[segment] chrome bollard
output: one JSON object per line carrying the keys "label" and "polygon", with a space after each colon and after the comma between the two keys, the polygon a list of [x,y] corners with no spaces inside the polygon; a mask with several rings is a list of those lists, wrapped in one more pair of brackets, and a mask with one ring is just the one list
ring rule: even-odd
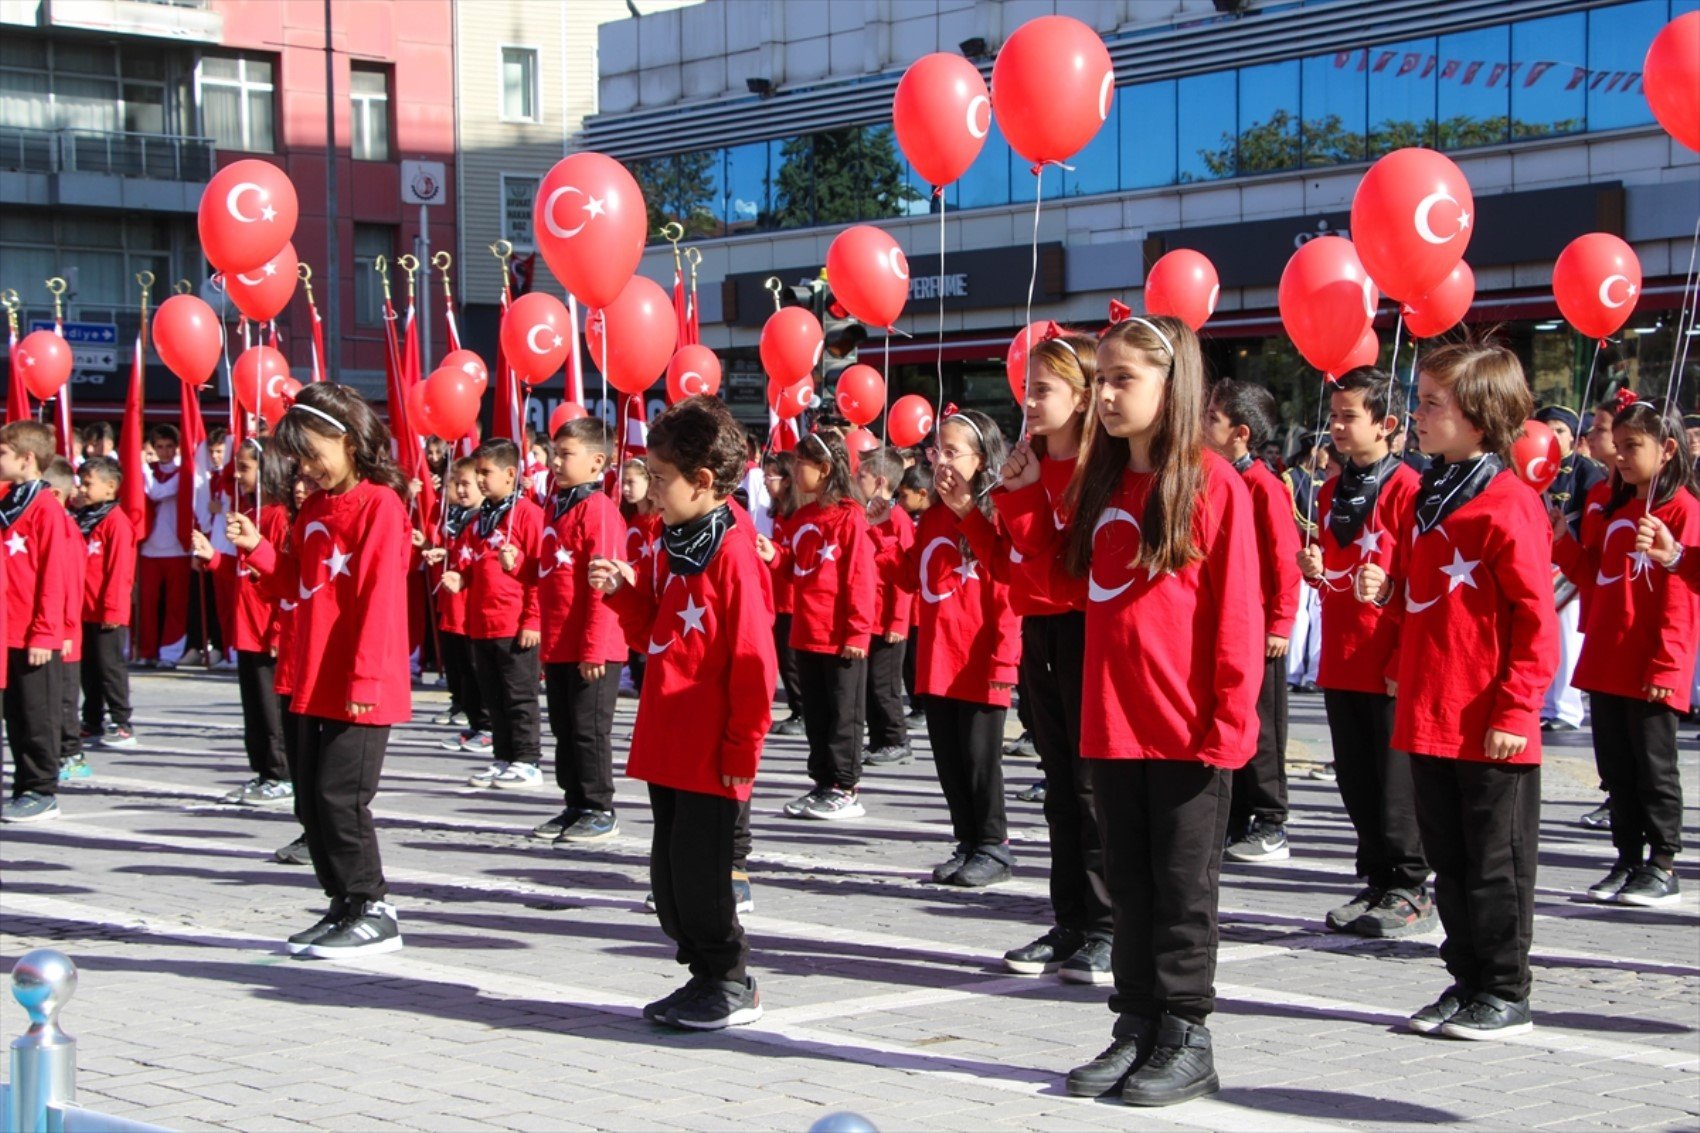
{"label": "chrome bollard", "polygon": [[12,995],[28,1014],[32,1024],[26,1034],[13,1041],[10,1052],[10,1087],[7,1092],[7,1129],[23,1133],[47,1133],[51,1108],[75,1102],[76,1041],[58,1026],[57,1016],[75,992],[78,970],[69,958],[53,949],[40,949],[25,954],[12,971]]}

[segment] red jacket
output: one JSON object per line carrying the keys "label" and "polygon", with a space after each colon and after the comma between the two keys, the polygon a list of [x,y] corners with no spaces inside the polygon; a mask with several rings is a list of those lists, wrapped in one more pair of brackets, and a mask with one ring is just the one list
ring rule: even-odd
{"label": "red jacket", "polygon": [[1321,606],[1321,644],[1317,682],[1323,688],[1385,695],[1387,664],[1397,644],[1397,622],[1386,616],[1386,608],[1358,601],[1354,592],[1357,570],[1366,563],[1376,563],[1394,578],[1402,575],[1420,477],[1409,465],[1397,461],[1379,491],[1373,511],[1354,540],[1342,546],[1326,522],[1339,478],[1332,478],[1321,487],[1317,499],[1317,544],[1323,555],[1324,578],[1308,582],[1319,591]]}
{"label": "red jacket", "polygon": [[754,778],[771,718],[771,701],[777,675],[771,608],[761,589],[749,583],[761,570],[753,535],[741,528],[728,534],[702,573],[674,578],[668,570],[664,552],[636,565],[638,584],[622,587],[608,598],[632,648],[648,657],[625,774],[664,787],[746,800],[751,785],[725,786],[720,776]]}
{"label": "red jacket", "polygon": [[132,603],[137,561],[137,536],[134,526],[121,507],[113,507],[86,537],[84,584],[82,595],[81,622],[93,624],[127,626],[131,623]]}
{"label": "red jacket", "polygon": [[[1578,525],[1578,536],[1581,544],[1597,546],[1601,543],[1607,523],[1605,509],[1611,495],[1611,478],[1607,477],[1592,487],[1586,495],[1582,517]],[[1577,578],[1564,573],[1577,590],[1579,625],[1586,628],[1589,619],[1594,578],[1592,573],[1583,572],[1583,577]],[[1555,544],[1555,564],[1564,569],[1557,561]]]}
{"label": "red jacket", "polygon": [[[239,652],[268,653],[277,648],[280,629],[278,598],[267,588],[261,586],[248,563],[238,558],[235,591],[234,646]],[[283,545],[289,532],[290,520],[287,509],[279,504],[267,504],[262,508],[258,524],[261,535],[274,545]],[[218,569],[224,557],[215,551],[207,570]]]}
{"label": "red jacket", "polygon": [[[1700,591],[1700,546],[1690,545],[1682,545],[1683,553],[1674,573],[1692,589]],[[3,588],[3,579],[0,579],[0,588]]]}
{"label": "red jacket", "polygon": [[[406,506],[394,491],[364,480],[338,496],[319,491],[308,497],[294,522],[286,547],[263,539],[246,561],[263,580],[268,595],[294,602],[293,623],[285,650],[292,650],[289,692],[293,695],[292,709],[299,714],[376,726],[403,723],[411,718],[407,596],[410,531]],[[349,702],[375,706],[357,719],[346,710]]]}
{"label": "red jacket", "polygon": [[603,492],[597,490],[552,521],[553,499],[544,515],[537,556],[528,564],[528,579],[535,583],[542,630],[541,661],[552,664],[625,661],[627,651],[617,617],[605,604],[602,593],[588,586],[588,567],[593,558],[617,559],[626,534],[625,522],[613,501]]}
{"label": "red jacket", "polygon": [[[899,634],[906,636],[913,620],[913,587],[906,588],[895,580],[888,571],[881,570],[876,581],[876,607],[874,633],[878,635]],[[916,534],[914,523],[900,507],[893,505],[887,518],[877,525],[871,525],[869,531],[874,544],[876,559],[888,552],[900,557],[915,544]]]}
{"label": "red jacket", "polygon": [[[990,521],[975,509],[960,520],[947,506],[929,507],[907,548],[890,542],[880,551],[879,564],[891,582],[919,595],[920,618],[915,671],[917,693],[1006,708],[1011,700],[1009,688],[992,689],[991,681],[1013,686],[1018,677],[1021,648],[1019,619],[1010,605],[1008,550]],[[958,541],[967,539],[973,561],[966,561]]]}
{"label": "red jacket", "polygon": [[[1009,555],[1012,571],[1010,594],[1015,613],[1020,616],[1048,616],[1086,608],[1087,589],[1083,580],[1074,579],[1056,567],[1055,559],[1061,548],[1043,544],[1014,545]],[[1065,495],[1077,464],[1077,458],[1059,459],[1044,457],[1040,459],[1040,479],[1049,501],[1055,531],[1059,536],[1066,526]]]}
{"label": "red jacket", "polygon": [[1386,614],[1394,622],[1398,643],[1385,674],[1398,682],[1392,748],[1412,753],[1485,762],[1484,743],[1490,727],[1526,737],[1527,749],[1509,762],[1528,765],[1541,762],[1540,708],[1558,663],[1558,634],[1550,568],[1552,531],[1539,497],[1511,473],[1503,471],[1481,492],[1424,535],[1411,525],[1403,574]]}
{"label": "red jacket", "polygon": [[[772,590],[776,614],[791,615],[794,611],[794,603],[792,577],[790,571],[770,570]],[[789,549],[791,528],[793,524],[791,517],[774,514],[771,518],[771,532],[770,541],[778,548]]]}
{"label": "red jacket", "polygon": [[[1647,685],[1674,690],[1666,705],[1679,714],[1690,710],[1696,642],[1700,640],[1700,595],[1650,559],[1633,551],[1639,521],[1645,513],[1645,500],[1632,498],[1594,527],[1591,542],[1580,543],[1567,533],[1553,544],[1553,558],[1569,578],[1589,578],[1591,591],[1584,641],[1571,683],[1579,689],[1645,701]],[[1700,501],[1684,489],[1653,513],[1668,526],[1679,544],[1700,543]]]}
{"label": "red jacket", "polygon": [[1253,459],[1242,475],[1253,501],[1267,635],[1290,639],[1296,614],[1302,577],[1296,562],[1300,544],[1297,528],[1292,521],[1293,499],[1286,486],[1258,459]]}
{"label": "red jacket", "polygon": [[[434,597],[438,614],[438,624],[441,631],[465,635],[467,631],[467,594],[464,588],[454,593],[442,588],[436,589]],[[469,520],[456,535],[447,541],[443,570],[437,575],[440,583],[441,572],[454,571],[461,573],[464,583],[477,552],[473,544],[473,521]]]}
{"label": "red jacket", "polygon": [[[523,492],[486,538],[478,533],[478,516],[469,519],[465,533],[475,556],[462,572],[462,586],[466,594],[466,635],[478,641],[515,637],[523,630],[540,630],[536,584],[525,581],[529,564],[537,557],[543,524],[543,511]],[[499,552],[510,542],[520,550],[512,572],[503,569]]]}
{"label": "red jacket", "polygon": [[62,567],[61,545],[67,537],[65,509],[43,483],[14,524],[0,532],[0,549],[7,557],[6,623],[8,648],[63,650],[65,637],[63,624],[67,589],[74,590],[80,569],[68,572]]}
{"label": "red jacket", "polygon": [[660,536],[663,524],[658,512],[644,515],[636,515],[624,521],[626,525],[624,561],[636,565],[646,563],[655,554],[655,545]]}
{"label": "red jacket", "polygon": [[[82,655],[82,590],[73,582],[69,582],[63,589],[63,600],[60,647],[63,662],[75,664],[80,662]],[[75,580],[86,570],[86,548],[77,521],[62,508],[64,535],[57,548],[58,569],[67,580]]]}
{"label": "red jacket", "polygon": [[[1204,556],[1177,573],[1157,575],[1127,566],[1139,552],[1139,527],[1154,475],[1129,471],[1096,524],[1088,592],[1080,751],[1086,758],[1196,761],[1234,770],[1251,760],[1259,731],[1256,704],[1265,665],[1265,621],[1260,588],[1253,503],[1242,479],[1228,462],[1208,451],[1203,457],[1204,486],[1193,515],[1197,544]],[[997,492],[997,504],[1020,545],[1047,545],[1053,562],[1062,542],[1043,487],[1036,485],[1011,493]]]}
{"label": "red jacket", "polygon": [[790,643],[793,649],[836,655],[848,645],[867,650],[875,625],[877,596],[874,548],[863,506],[853,500],[844,500],[826,509],[812,502],[797,510],[790,519],[790,547],[777,547],[771,566],[776,573],[788,572],[792,578],[794,607]]}

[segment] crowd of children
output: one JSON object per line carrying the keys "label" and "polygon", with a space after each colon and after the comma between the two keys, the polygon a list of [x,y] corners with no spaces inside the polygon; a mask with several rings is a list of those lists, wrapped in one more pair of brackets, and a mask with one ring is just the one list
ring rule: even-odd
{"label": "crowd of children", "polygon": [[945,406],[925,456],[883,447],[853,455],[842,430],[824,425],[761,459],[720,400],[693,396],[655,419],[644,456],[628,461],[600,418],[570,420],[534,447],[496,438],[457,459],[432,448],[445,498],[428,514],[395,465],[388,429],[357,393],[333,384],[308,385],[268,433],[242,441],[224,463],[180,460],[174,431],[153,429],[143,531],[119,508],[120,464],[95,451],[73,473],[44,424],[0,428],[5,722],[15,760],[7,822],[54,818],[57,783],[93,774],[81,745],[134,746],[125,652],[166,667],[184,657],[191,576],[217,593],[220,647],[233,653],[251,777],[226,802],[293,806],[303,834],[279,859],[310,862],[330,907],[287,948],[327,958],[401,947],[371,813],[391,728],[411,719],[410,579],[435,615],[428,637],[451,694],[449,748],[479,757],[472,788],[541,790],[545,711],[562,809],[531,832],[564,850],[619,834],[612,729],[622,688],[639,698],[625,775],[646,784],[652,822],[651,903],[690,978],[643,1013],[668,1026],[706,1030],[754,1021],[763,1011],[739,914],[750,909],[751,790],[768,735],[804,736],[811,790],[782,807],[788,818],[848,823],[864,817],[863,773],[913,759],[908,726],[921,714],[953,840],[932,881],[976,889],[1012,876],[1002,762],[1006,714],[1017,698],[1043,772],[1052,925],[1003,957],[1012,972],[1111,986],[1111,1045],[1066,1076],[1069,1092],[1165,1106],[1218,1089],[1211,1037],[1221,869],[1289,857],[1286,745],[1289,689],[1320,686],[1362,891],[1321,918],[1334,931],[1390,938],[1442,924],[1448,987],[1408,1020],[1415,1032],[1502,1039],[1532,1026],[1530,964],[1543,735],[1577,726],[1585,691],[1615,857],[1592,897],[1642,907],[1676,901],[1681,815],[1676,749],[1678,718],[1691,710],[1700,619],[1700,512],[1689,426],[1652,402],[1614,398],[1584,435],[1571,410],[1543,408],[1566,459],[1544,500],[1508,467],[1509,450],[1533,409],[1520,363],[1500,345],[1468,343],[1425,350],[1409,418],[1400,384],[1372,367],[1344,373],[1328,389],[1329,429],[1281,479],[1264,458],[1278,422],[1269,392],[1237,381],[1208,383],[1198,338],[1176,318],[1123,315],[1097,338],[1052,325],[1031,349],[1022,441],[1013,448],[986,414]]}

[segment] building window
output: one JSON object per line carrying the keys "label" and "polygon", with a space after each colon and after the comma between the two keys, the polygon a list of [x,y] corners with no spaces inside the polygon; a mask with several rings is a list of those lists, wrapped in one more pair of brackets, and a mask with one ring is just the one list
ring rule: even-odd
{"label": "building window", "polygon": [[[150,269],[160,281],[172,279],[174,226],[170,220],[157,215],[112,216],[105,213],[75,212],[56,215],[29,209],[8,209],[0,218],[0,259],[16,279],[36,281],[62,275],[72,288],[66,299],[73,305],[71,317],[108,319],[113,311],[135,307],[135,273]],[[45,289],[32,285],[24,304],[44,317],[50,305]]]}
{"label": "building window", "polygon": [[507,121],[537,122],[541,120],[538,81],[538,54],[536,49],[524,47],[502,47],[501,52],[501,79],[502,118]]}
{"label": "building window", "polygon": [[270,58],[251,56],[208,56],[202,58],[197,76],[204,134],[212,138],[220,148],[257,152],[273,152],[275,148],[275,108],[274,63]]}
{"label": "building window", "polygon": [[390,159],[389,89],[388,68],[374,65],[356,64],[351,67],[351,153],[355,160],[386,161]]}
{"label": "building window", "polygon": [[354,251],[354,287],[355,317],[357,325],[365,327],[381,327],[384,323],[383,286],[376,270],[376,261],[381,256],[392,262],[395,256],[395,230],[393,226],[356,224],[353,231]]}
{"label": "building window", "polygon": [[534,244],[533,210],[540,177],[501,174],[501,238],[508,240],[515,248],[530,249]]}

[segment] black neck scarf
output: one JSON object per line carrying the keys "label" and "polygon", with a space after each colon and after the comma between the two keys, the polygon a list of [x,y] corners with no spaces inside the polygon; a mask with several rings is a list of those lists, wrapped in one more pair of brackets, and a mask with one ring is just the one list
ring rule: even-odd
{"label": "black neck scarf", "polygon": [[1336,482],[1327,519],[1328,528],[1342,547],[1355,540],[1373,513],[1382,483],[1398,464],[1398,457],[1388,454],[1370,466],[1361,468],[1349,460],[1344,461]]}
{"label": "black neck scarf", "polygon": [[568,513],[571,509],[590,497],[597,489],[598,483],[594,481],[559,490],[552,500],[550,519],[552,524]]}
{"label": "black neck scarf", "polygon": [[1454,463],[1438,460],[1423,475],[1416,506],[1416,522],[1419,533],[1427,533],[1460,507],[1479,495],[1504,468],[1503,461],[1495,454],[1489,453],[1473,459]]}
{"label": "black neck scarf", "polygon": [[1233,461],[1232,465],[1235,471],[1243,475],[1248,471],[1255,459],[1249,452],[1247,454]]}
{"label": "black neck scarf", "polygon": [[668,557],[669,571],[676,576],[685,576],[701,573],[719,549],[726,535],[734,525],[734,519],[729,505],[723,504],[704,516],[680,525],[663,527],[662,542]]}
{"label": "black neck scarf", "polygon": [[45,486],[46,482],[41,479],[15,484],[0,502],[0,530],[8,529],[21,518],[23,512]]}
{"label": "black neck scarf", "polygon": [[115,499],[72,512],[84,537],[87,538],[112,510],[118,506]]}
{"label": "black neck scarf", "polygon": [[517,490],[501,500],[486,500],[480,505],[476,530],[481,537],[487,540],[492,536],[504,516],[510,511],[520,497]]}
{"label": "black neck scarf", "polygon": [[446,505],[444,513],[444,524],[445,534],[451,539],[457,537],[476,511],[474,507],[452,504]]}

